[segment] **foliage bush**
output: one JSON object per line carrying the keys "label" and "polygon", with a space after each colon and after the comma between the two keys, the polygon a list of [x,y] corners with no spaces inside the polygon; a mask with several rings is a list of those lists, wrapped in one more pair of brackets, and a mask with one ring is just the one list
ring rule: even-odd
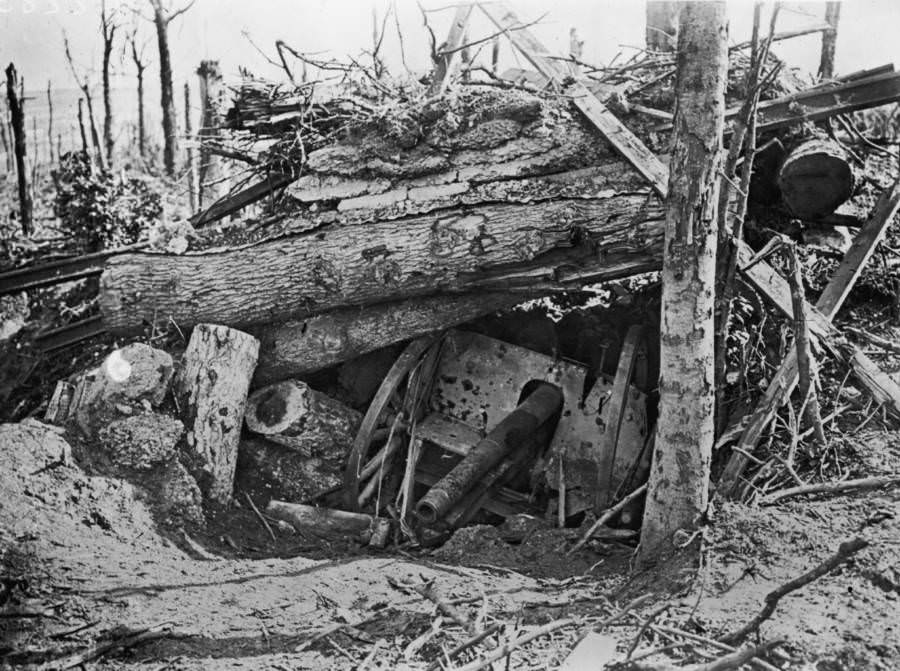
{"label": "foliage bush", "polygon": [[96,251],[137,242],[143,232],[161,217],[163,210],[161,195],[155,191],[142,179],[99,170],[93,166],[89,156],[83,152],[71,152],[62,156],[58,168],[53,171],[53,178],[56,189],[54,208],[64,230],[72,234],[83,243],[87,251]]}

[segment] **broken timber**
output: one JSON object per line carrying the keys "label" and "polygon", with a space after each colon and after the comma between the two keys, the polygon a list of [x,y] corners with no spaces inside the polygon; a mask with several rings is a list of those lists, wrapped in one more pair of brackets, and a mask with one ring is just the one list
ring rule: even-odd
{"label": "broken timber", "polygon": [[[900,180],[882,194],[870,218],[860,231],[837,270],[828,283],[814,308],[809,308],[810,327],[813,334],[827,341],[842,338],[832,322],[878,244],[883,238],[891,221],[900,207]],[[792,350],[786,357],[750,418],[721,476],[717,491],[729,496],[736,496],[741,488],[741,475],[749,460],[746,454],[754,449],[762,434],[778,409],[793,391],[798,379],[796,353]],[[885,404],[895,413],[900,414],[900,388],[858,349],[852,348],[850,362],[859,379],[880,402]],[[750,281],[787,314],[793,316],[787,282],[769,267],[757,264],[744,272]],[[751,255],[745,246],[740,250],[743,267]]]}

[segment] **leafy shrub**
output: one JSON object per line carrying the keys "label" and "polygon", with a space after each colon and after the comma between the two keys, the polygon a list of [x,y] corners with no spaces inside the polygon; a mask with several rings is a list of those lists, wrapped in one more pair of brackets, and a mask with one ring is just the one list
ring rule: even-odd
{"label": "leafy shrub", "polygon": [[161,195],[152,190],[146,182],[136,177],[118,176],[110,172],[95,169],[85,152],[70,152],[61,157],[59,167],[52,172],[56,190],[54,209],[61,222],[63,229],[73,234],[90,251],[116,247],[136,242],[143,231],[160,218],[163,211]]}

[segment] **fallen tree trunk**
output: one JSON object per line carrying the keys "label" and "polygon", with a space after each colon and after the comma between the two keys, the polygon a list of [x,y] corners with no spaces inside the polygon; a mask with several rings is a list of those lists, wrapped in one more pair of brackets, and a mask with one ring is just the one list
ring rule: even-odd
{"label": "fallen tree trunk", "polygon": [[253,383],[259,386],[290,377],[301,376],[354,358],[400,341],[407,340],[463,323],[495,311],[508,309],[538,295],[502,292],[485,292],[478,294],[418,298],[381,304],[365,308],[344,308],[310,318],[254,327],[248,330],[260,340],[260,356]]}
{"label": "fallen tree trunk", "polygon": [[846,154],[841,146],[830,140],[815,139],[803,143],[791,150],[779,168],[778,183],[784,202],[795,216],[802,219],[816,219],[833,213],[836,208],[851,197],[854,185],[854,175]]}
{"label": "fallen tree trunk", "polygon": [[115,331],[135,330],[144,321],[172,319],[183,328],[210,321],[235,326],[300,318],[343,307],[368,305],[417,296],[517,287],[534,290],[579,286],[587,282],[623,277],[658,268],[664,227],[659,209],[651,204],[646,193],[615,194],[605,198],[553,200],[529,205],[495,204],[385,221],[363,226],[334,227],[233,250],[181,256],[130,254],[111,259],[102,277],[100,301],[106,328]]}
{"label": "fallen tree trunk", "polygon": [[274,442],[298,451],[308,457],[319,456],[342,459],[349,450],[362,418],[361,414],[298,380],[287,380],[257,390],[249,397],[244,417],[248,429]]}

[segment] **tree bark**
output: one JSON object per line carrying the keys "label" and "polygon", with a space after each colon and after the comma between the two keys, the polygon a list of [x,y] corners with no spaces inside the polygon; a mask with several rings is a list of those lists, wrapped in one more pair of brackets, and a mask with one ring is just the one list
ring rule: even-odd
{"label": "tree bark", "polygon": [[780,167],[777,181],[784,201],[794,216],[803,219],[814,220],[831,214],[852,195],[855,182],[853,170],[843,148],[832,140],[814,139],[801,144],[791,150]]}
{"label": "tree bark", "polygon": [[138,122],[138,139],[139,153],[142,159],[145,157],[145,140],[146,136],[145,125],[144,100],[144,72],[146,65],[142,59],[142,49],[139,53],[136,43],[136,36],[133,34],[130,38],[131,55],[137,72]]}
{"label": "tree bark", "polygon": [[[222,76],[218,61],[204,59],[198,69],[201,113],[198,134],[201,142],[219,136],[219,128],[224,124],[220,109],[223,101],[223,87]],[[227,185],[224,179],[223,160],[201,144],[199,166],[199,204],[200,208],[217,200],[226,194]]]}
{"label": "tree bark", "polygon": [[[189,206],[192,214],[198,210],[198,194],[196,174],[196,167],[194,161],[195,152],[192,148],[188,147],[186,151],[186,177],[188,184]],[[192,134],[190,92],[189,84],[185,81],[184,88],[184,112],[185,134],[189,141],[193,141]]]}
{"label": "tree bark", "polygon": [[13,153],[11,149],[8,136],[6,130],[7,125],[5,119],[0,119],[0,142],[2,142],[4,153],[6,171],[11,173],[13,169]]}
{"label": "tree bark", "polygon": [[23,234],[30,235],[33,231],[33,205],[26,164],[27,142],[25,131],[24,108],[24,101],[17,90],[20,88],[18,75],[14,64],[10,63],[6,69],[7,100],[10,113],[16,165],[20,220]]}
{"label": "tree bark", "polygon": [[90,93],[90,89],[85,85],[82,89],[86,103],[91,139],[97,159],[97,162],[101,170],[106,170],[107,165],[105,159],[103,147],[101,145],[99,136],[95,121],[93,109],[92,97]]}
{"label": "tree bark", "polygon": [[257,361],[259,342],[248,334],[219,325],[199,324],[194,329],[184,355],[183,367],[176,377],[175,391],[187,430],[187,442],[193,462],[192,466],[202,490],[209,499],[223,505],[231,501],[237,452],[251,377]]}
{"label": "tree bark", "polygon": [[156,31],[159,55],[160,85],[161,99],[162,121],[164,140],[164,166],[168,177],[174,177],[176,168],[176,161],[178,150],[177,128],[175,112],[172,70],[168,38],[168,27],[169,21],[162,4],[162,0],[151,0],[154,13],[153,19]]}
{"label": "tree bark", "polygon": [[113,163],[114,138],[113,129],[113,114],[111,98],[110,77],[110,62],[115,34],[117,27],[107,12],[105,0],[101,5],[101,33],[103,41],[102,76],[102,89],[104,112],[103,132],[105,149],[107,161],[110,167]]}
{"label": "tree bark", "polygon": [[33,207],[31,196],[31,188],[28,183],[28,170],[25,164],[25,157],[28,152],[27,141],[25,134],[25,102],[18,92],[19,87],[19,76],[16,70],[16,66],[10,63],[6,70],[6,99],[12,124],[13,145],[16,153],[16,174],[18,178],[19,196],[19,218],[22,223],[22,233],[29,235],[34,232]]}
{"label": "tree bark", "polygon": [[822,41],[820,61],[818,72],[818,76],[820,80],[827,80],[833,78],[834,74],[834,58],[836,46],[837,33],[840,14],[841,4],[840,0],[826,2],[826,6],[825,21],[829,24],[830,28],[822,33]]}
{"label": "tree bark", "polygon": [[88,155],[89,149],[84,121],[84,99],[79,96],[78,103],[78,113],[77,115],[81,141],[82,145],[82,151]]}
{"label": "tree bark", "polygon": [[137,328],[143,319],[173,317],[182,327],[213,320],[234,326],[304,317],[343,307],[370,305],[409,297],[492,289],[552,290],[631,275],[659,268],[663,229],[659,211],[648,205],[647,195],[623,194],[607,198],[554,200],[530,205],[491,204],[467,209],[442,210],[438,216],[427,215],[380,221],[364,226],[339,226],[265,242],[248,248],[181,256],[126,254],[111,259],[101,279],[101,303],[106,327],[117,332]]}
{"label": "tree bark", "polygon": [[645,40],[647,48],[653,51],[670,52],[675,51],[677,43],[679,3],[672,0],[646,0],[646,19]]}
{"label": "tree bark", "polygon": [[457,325],[495,311],[508,309],[537,295],[502,292],[482,293],[432,297],[380,304],[364,308],[345,308],[301,320],[294,320],[277,324],[253,327],[248,330],[260,340],[260,356],[253,383],[257,386],[296,376],[301,376],[360,356],[389,345]]}
{"label": "tree bark", "polygon": [[697,2],[686,2],[681,9],[677,64],[675,132],[670,167],[662,273],[663,289],[661,313],[660,409],[638,560],[643,566],[653,564],[674,550],[673,540],[677,531],[694,529],[707,507],[711,451],[714,440],[714,297],[718,191],[728,58],[726,6],[724,2]]}
{"label": "tree bark", "polygon": [[271,441],[298,451],[308,457],[344,458],[349,450],[362,418],[361,414],[298,380],[287,380],[257,390],[250,395],[244,417],[247,428]]}

